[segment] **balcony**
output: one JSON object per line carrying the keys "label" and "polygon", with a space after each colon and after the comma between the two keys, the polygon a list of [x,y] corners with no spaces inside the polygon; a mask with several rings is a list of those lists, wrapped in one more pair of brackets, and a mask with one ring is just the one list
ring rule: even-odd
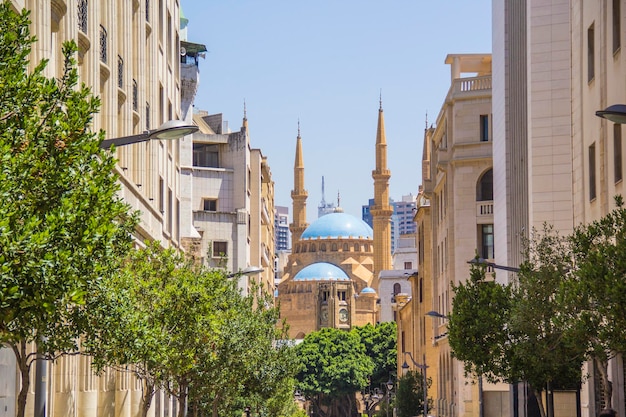
{"label": "balcony", "polygon": [[493,206],[493,201],[492,200],[488,201],[476,201],[476,215],[478,224],[489,224],[493,223],[493,213],[494,215]]}

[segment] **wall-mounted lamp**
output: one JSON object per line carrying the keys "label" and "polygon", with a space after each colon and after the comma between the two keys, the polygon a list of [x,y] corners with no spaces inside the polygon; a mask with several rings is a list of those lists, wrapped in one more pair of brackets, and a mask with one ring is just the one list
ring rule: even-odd
{"label": "wall-mounted lamp", "polygon": [[520,272],[520,268],[516,267],[507,266],[499,265],[493,262],[491,262],[479,257],[480,258],[474,258],[466,262],[470,264],[482,265],[494,268],[495,269],[499,269],[517,273]]}
{"label": "wall-mounted lamp", "polygon": [[610,106],[603,110],[599,110],[595,113],[598,117],[606,119],[614,123],[619,124],[626,124],[626,105],[622,104],[615,104]]}
{"label": "wall-mounted lamp", "polygon": [[428,367],[425,362],[425,354],[423,358],[424,363],[421,364],[416,362],[412,356],[411,352],[408,351],[403,353],[405,358],[403,363],[402,368],[403,375],[407,375],[406,374],[410,368],[406,361],[407,354],[414,366],[418,368],[422,371],[423,379],[423,391],[424,395],[423,400],[423,416],[428,416],[428,408],[427,385],[427,381],[426,370]]}
{"label": "wall-mounted lamp", "polygon": [[237,272],[235,272],[227,274],[227,278],[231,278],[240,276],[245,275],[252,275],[260,273],[264,271],[264,268],[256,266],[249,266]]}

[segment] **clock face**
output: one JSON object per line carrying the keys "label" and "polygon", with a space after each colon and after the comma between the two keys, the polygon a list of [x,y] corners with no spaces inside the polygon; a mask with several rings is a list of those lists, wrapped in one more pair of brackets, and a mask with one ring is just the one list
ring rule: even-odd
{"label": "clock face", "polygon": [[339,320],[344,323],[348,321],[348,310],[345,308],[343,308],[339,310]]}

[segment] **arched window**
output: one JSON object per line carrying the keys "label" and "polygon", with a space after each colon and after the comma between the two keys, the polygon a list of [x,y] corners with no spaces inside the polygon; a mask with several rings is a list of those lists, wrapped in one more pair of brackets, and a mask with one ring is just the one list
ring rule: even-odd
{"label": "arched window", "polygon": [[348,243],[344,243],[343,246],[343,251],[345,252],[349,252],[349,247]]}
{"label": "arched window", "polygon": [[325,252],[326,252],[326,245],[327,244],[323,243],[321,244],[320,245],[320,251]]}
{"label": "arched window", "polygon": [[399,283],[395,283],[393,287],[393,294],[396,295],[400,293],[401,291],[401,285]]}
{"label": "arched window", "polygon": [[316,252],[316,246],[315,244],[311,244],[310,248],[310,252]]}
{"label": "arched window", "polygon": [[354,250],[355,252],[359,252],[360,250],[359,244],[357,243],[355,243],[354,246]]}
{"label": "arched window", "polygon": [[493,170],[489,168],[480,178],[477,184],[477,190],[476,197],[477,201],[489,201],[493,200]]}
{"label": "arched window", "polygon": [[339,249],[338,248],[336,243],[333,243],[331,247],[331,251],[335,252]]}

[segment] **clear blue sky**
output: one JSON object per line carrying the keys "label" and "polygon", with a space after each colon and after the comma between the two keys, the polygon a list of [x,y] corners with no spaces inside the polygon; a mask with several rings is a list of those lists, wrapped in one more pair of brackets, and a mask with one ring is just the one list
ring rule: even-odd
{"label": "clear blue sky", "polygon": [[360,218],[361,208],[373,195],[372,171],[375,166],[375,145],[379,97],[381,89],[388,147],[388,166],[391,171],[390,197],[397,200],[410,193],[416,196],[421,180],[421,162],[423,135],[427,112],[429,123],[434,123],[450,86],[450,68],[444,63],[447,53],[491,53],[491,1],[485,0],[212,0],[181,0],[182,11],[189,20],[188,41],[207,45],[206,59],[200,61],[200,83],[195,106],[210,113],[222,113],[233,131],[240,130],[245,99],[252,147],[259,148],[268,159],[275,185],[275,204],[291,208],[295,148],[299,119],[303,146],[305,170],[305,187],[308,191],[307,218],[309,223],[317,218],[317,207],[322,198],[321,177],[325,176],[325,201],[336,201],[338,191],[344,211]]}

